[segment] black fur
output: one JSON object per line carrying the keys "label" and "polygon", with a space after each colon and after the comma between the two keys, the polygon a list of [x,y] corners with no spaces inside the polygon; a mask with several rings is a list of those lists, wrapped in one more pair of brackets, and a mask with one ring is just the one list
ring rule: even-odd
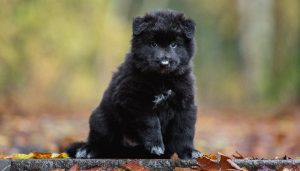
{"label": "black fur", "polygon": [[195,25],[192,20],[185,18],[183,14],[173,11],[156,11],[134,19],[133,24],[133,34],[131,50],[124,62],[118,69],[114,75],[108,88],[105,92],[101,103],[92,114],[90,118],[90,130],[87,143],[72,144],[67,150],[68,154],[72,157],[81,158],[169,158],[175,151],[180,158],[187,159],[200,155],[200,153],[194,149],[193,141],[195,129],[196,113],[196,106],[194,100],[194,78],[192,73],[191,60],[194,53],[194,39]]}

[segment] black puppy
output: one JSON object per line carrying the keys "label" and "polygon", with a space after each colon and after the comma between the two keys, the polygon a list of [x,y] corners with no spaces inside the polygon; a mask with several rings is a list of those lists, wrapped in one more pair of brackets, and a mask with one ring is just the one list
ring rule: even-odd
{"label": "black puppy", "polygon": [[82,158],[169,158],[175,151],[181,159],[188,159],[197,157],[201,154],[194,149],[193,141],[195,129],[196,113],[196,106],[194,100],[194,77],[192,73],[191,59],[194,53],[194,39],[195,25],[193,21],[186,18],[183,14],[173,11],[156,11],[134,19],[133,24],[133,31],[131,51],[126,57],[125,61],[114,75],[108,88],[105,92],[101,103],[92,114],[90,118],[90,130],[87,143],[74,143],[68,147],[67,152],[71,157]]}

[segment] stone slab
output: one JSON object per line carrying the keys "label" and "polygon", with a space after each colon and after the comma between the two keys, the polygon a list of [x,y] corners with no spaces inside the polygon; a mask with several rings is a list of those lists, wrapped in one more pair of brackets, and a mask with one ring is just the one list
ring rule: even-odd
{"label": "stone slab", "polygon": [[[177,160],[155,159],[136,159],[138,160],[122,159],[118,160],[112,159],[28,159],[24,160],[20,159],[11,160],[0,160],[0,171],[10,171],[8,170],[17,171],[46,171],[56,169],[68,169],[76,163],[78,163],[81,169],[86,169],[92,167],[98,166],[119,167],[121,165],[131,161],[136,161],[142,165],[151,169],[155,171],[161,170],[165,171],[172,170],[176,167],[187,167],[194,166],[197,164],[195,160]],[[300,169],[300,160],[232,160],[241,167],[246,167],[249,171],[256,170],[262,166],[266,166],[272,169],[277,170],[279,166],[288,166]]]}

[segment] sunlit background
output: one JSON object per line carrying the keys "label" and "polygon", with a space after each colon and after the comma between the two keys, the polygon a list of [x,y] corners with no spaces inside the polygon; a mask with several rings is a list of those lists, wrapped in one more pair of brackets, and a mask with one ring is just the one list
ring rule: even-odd
{"label": "sunlit background", "polygon": [[132,17],[142,15],[149,11],[160,9],[172,9],[180,11],[196,21],[197,27],[196,39],[197,45],[197,52],[194,58],[194,70],[197,80],[197,98],[199,113],[195,143],[196,147],[204,153],[215,153],[219,151],[230,155],[237,151],[246,156],[274,157],[287,155],[292,157],[300,156],[300,25],[300,0],[236,0],[228,1],[206,0],[186,0],[182,1],[160,0],[92,0],[87,1],[71,0],[32,1],[14,0],[0,0],[0,154],[35,151],[60,151],[71,141],[85,140],[88,130],[88,118],[90,113],[98,104],[110,80],[112,74],[123,60],[130,47]]}

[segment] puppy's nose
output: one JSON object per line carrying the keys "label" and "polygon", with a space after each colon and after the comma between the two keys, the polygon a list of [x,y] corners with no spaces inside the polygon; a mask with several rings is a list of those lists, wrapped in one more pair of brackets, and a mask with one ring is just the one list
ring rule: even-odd
{"label": "puppy's nose", "polygon": [[170,60],[162,60],[160,63],[161,66],[168,66],[170,62],[168,61]]}

